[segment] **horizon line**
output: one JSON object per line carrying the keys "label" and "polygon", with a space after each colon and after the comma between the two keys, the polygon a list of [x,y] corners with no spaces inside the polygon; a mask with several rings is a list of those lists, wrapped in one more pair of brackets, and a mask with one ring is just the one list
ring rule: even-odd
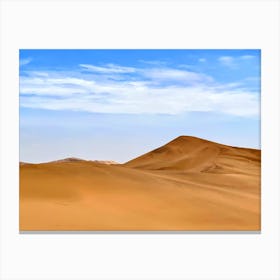
{"label": "horizon line", "polygon": [[128,160],[122,163],[116,161],[111,159],[84,159],[79,157],[71,156],[66,157],[43,162],[31,162],[23,161],[19,160],[19,164],[39,164],[52,163],[61,161],[65,160],[69,160],[69,162],[74,161],[72,162],[83,161],[94,162],[98,163],[105,162],[115,162],[107,165],[121,165],[126,163],[150,152],[154,151],[154,150],[169,144],[170,143],[180,138],[192,138],[204,141],[213,143],[219,145],[225,146],[233,148],[244,149],[257,150],[261,151],[261,146],[259,149],[257,148],[246,147],[236,146],[229,145],[213,141],[207,139],[194,136],[190,135],[180,135],[157,148],[148,151],[142,154],[141,155]]}

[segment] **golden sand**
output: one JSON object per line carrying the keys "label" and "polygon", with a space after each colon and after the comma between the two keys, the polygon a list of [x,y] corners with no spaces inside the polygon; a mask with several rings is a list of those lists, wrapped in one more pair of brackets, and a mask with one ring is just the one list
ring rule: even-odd
{"label": "golden sand", "polygon": [[86,161],[82,160],[63,160],[54,162],[38,164],[20,164],[20,230],[198,230],[260,230],[260,168],[261,154],[260,150],[232,147],[193,137],[181,136],[159,148],[124,164],[111,164],[107,162]]}

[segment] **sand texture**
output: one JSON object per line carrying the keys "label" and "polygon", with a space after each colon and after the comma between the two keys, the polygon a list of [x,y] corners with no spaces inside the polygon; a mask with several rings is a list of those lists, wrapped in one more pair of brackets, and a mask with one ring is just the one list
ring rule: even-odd
{"label": "sand texture", "polygon": [[115,162],[89,161],[73,158],[46,163],[36,164],[20,163],[20,230],[122,230],[222,230],[260,230],[260,172],[261,150],[232,147],[189,136],[181,136],[161,147],[124,164],[116,164]]}

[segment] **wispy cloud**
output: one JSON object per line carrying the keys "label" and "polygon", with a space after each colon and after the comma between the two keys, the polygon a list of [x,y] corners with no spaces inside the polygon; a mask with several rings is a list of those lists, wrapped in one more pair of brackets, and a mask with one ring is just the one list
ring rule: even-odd
{"label": "wispy cloud", "polygon": [[144,64],[156,66],[161,66],[169,64],[165,61],[155,60],[139,60],[139,62]]}
{"label": "wispy cloud", "polygon": [[236,66],[235,59],[233,57],[229,56],[222,56],[218,58],[219,62],[223,65],[231,68],[235,68]]}
{"label": "wispy cloud", "polygon": [[238,68],[240,63],[244,63],[244,62],[252,60],[257,57],[251,55],[241,55],[243,56],[238,56],[234,57],[230,56],[222,56],[218,58],[218,60],[220,63],[222,65],[233,69],[237,69]]}
{"label": "wispy cloud", "polygon": [[[178,114],[195,111],[208,112],[218,112],[238,116],[255,116],[259,114],[258,95],[254,92],[242,88],[239,83],[223,84],[215,82],[213,78],[205,74],[167,67],[146,68],[135,68],[118,65],[108,64],[104,66],[87,65],[83,64],[76,72],[51,71],[27,72],[20,77],[20,106],[30,108],[38,108],[56,110],[74,110],[103,113],[148,114]],[[86,68],[93,72],[89,74],[82,71]],[[134,73],[131,77],[128,73]],[[113,79],[115,74],[117,78]]]}
{"label": "wispy cloud", "polygon": [[239,59],[248,60],[253,59],[256,57],[252,55],[244,55],[239,57],[241,58]]}
{"label": "wispy cloud", "polygon": [[19,66],[23,66],[29,64],[32,60],[32,58],[23,58],[25,59],[20,59],[19,62]]}
{"label": "wispy cloud", "polygon": [[127,67],[111,64],[107,64],[107,65],[103,67],[87,64],[80,64],[81,67],[86,69],[87,70],[95,72],[104,73],[131,73],[135,72],[135,69],[132,67]]}
{"label": "wispy cloud", "polygon": [[210,76],[200,73],[185,70],[170,68],[152,68],[150,69],[143,69],[138,71],[145,77],[153,80],[160,81],[161,81],[183,82],[185,84],[190,84],[206,82],[210,82],[213,80]]}

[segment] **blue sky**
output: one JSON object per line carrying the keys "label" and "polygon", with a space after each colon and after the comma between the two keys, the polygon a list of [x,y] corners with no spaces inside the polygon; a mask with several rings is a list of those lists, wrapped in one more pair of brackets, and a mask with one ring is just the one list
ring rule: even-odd
{"label": "blue sky", "polygon": [[20,160],[30,162],[43,162],[72,156],[95,160],[112,160],[124,162],[162,145],[180,135],[191,135],[235,146],[260,148],[260,50],[20,50]]}

